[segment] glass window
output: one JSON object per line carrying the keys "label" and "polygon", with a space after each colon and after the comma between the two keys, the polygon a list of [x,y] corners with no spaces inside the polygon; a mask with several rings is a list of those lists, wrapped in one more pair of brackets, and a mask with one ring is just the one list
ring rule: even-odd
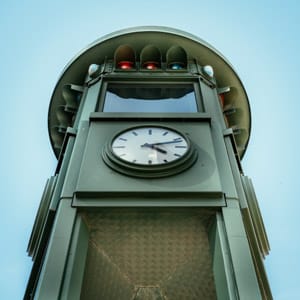
{"label": "glass window", "polygon": [[192,112],[197,112],[196,96],[195,95],[194,86],[192,83],[188,84],[143,84],[109,83],[107,87],[103,111],[108,112],[183,112],[187,113]]}

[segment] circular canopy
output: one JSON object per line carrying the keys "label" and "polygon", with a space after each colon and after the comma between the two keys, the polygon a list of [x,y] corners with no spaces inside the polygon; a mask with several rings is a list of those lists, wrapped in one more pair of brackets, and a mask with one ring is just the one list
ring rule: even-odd
{"label": "circular canopy", "polygon": [[51,144],[56,155],[58,157],[62,141],[57,139],[57,133],[60,129],[59,110],[66,104],[63,98],[64,86],[68,84],[83,85],[87,74],[88,69],[91,64],[101,64],[107,58],[113,58],[115,50],[121,45],[133,45],[134,49],[140,52],[146,45],[153,44],[158,46],[163,53],[165,51],[174,45],[178,45],[184,49],[187,53],[188,59],[196,59],[201,66],[210,65],[214,68],[214,74],[219,88],[226,87],[230,87],[230,97],[226,101],[228,106],[234,108],[234,122],[230,125],[239,134],[236,138],[236,142],[239,154],[242,158],[246,150],[250,135],[251,121],[250,109],[247,95],[242,83],[234,69],[225,57],[219,52],[206,42],[195,36],[185,32],[167,27],[153,26],[147,26],[145,27],[135,27],[115,32],[105,36],[97,40],[82,51],[70,61],[63,71],[56,85],[51,98],[48,115],[48,127]]}

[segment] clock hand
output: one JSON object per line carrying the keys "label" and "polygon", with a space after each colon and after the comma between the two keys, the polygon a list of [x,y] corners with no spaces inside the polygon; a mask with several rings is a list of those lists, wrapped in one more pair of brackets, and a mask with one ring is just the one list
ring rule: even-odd
{"label": "clock hand", "polygon": [[178,143],[183,141],[181,140],[175,140],[171,141],[161,142],[149,144],[150,145],[161,145],[165,144]]}
{"label": "clock hand", "polygon": [[167,154],[167,151],[158,147],[157,148],[155,144],[144,143],[146,144],[141,145],[141,147],[146,147],[157,150],[159,152],[165,154]]}

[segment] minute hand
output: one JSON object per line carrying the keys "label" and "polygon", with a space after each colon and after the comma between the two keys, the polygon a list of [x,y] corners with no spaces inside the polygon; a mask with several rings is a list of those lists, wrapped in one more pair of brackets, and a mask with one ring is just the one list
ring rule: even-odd
{"label": "minute hand", "polygon": [[182,140],[175,140],[171,141],[161,142],[155,143],[150,144],[152,145],[161,145],[165,144],[178,143],[184,141]]}

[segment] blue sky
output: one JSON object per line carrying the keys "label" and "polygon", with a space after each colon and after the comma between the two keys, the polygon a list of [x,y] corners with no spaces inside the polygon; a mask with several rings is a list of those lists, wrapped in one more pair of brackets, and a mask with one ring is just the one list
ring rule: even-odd
{"label": "blue sky", "polygon": [[123,28],[145,25],[169,26],[189,32],[207,41],[222,53],[231,62],[243,82],[249,96],[252,113],[252,133],[248,149],[242,163],[245,174],[252,178],[263,216],[271,247],[271,251],[265,262],[270,283],[275,299],[298,299],[300,290],[299,283],[300,273],[299,196],[300,185],[298,172],[300,165],[299,152],[300,106],[299,95],[300,45],[299,32],[300,7],[297,1],[216,1],[186,0],[181,2],[168,0],[136,1],[57,1],[13,1],[3,0],[0,4],[0,35],[1,39],[0,58],[1,109],[0,126],[1,133],[0,164],[1,211],[0,228],[1,245],[0,252],[0,279],[1,299],[22,299],[31,267],[31,260],[27,257],[26,248],[46,179],[54,173],[56,162],[48,137],[47,124],[48,105],[55,84],[64,66],[82,49],[101,36]]}

